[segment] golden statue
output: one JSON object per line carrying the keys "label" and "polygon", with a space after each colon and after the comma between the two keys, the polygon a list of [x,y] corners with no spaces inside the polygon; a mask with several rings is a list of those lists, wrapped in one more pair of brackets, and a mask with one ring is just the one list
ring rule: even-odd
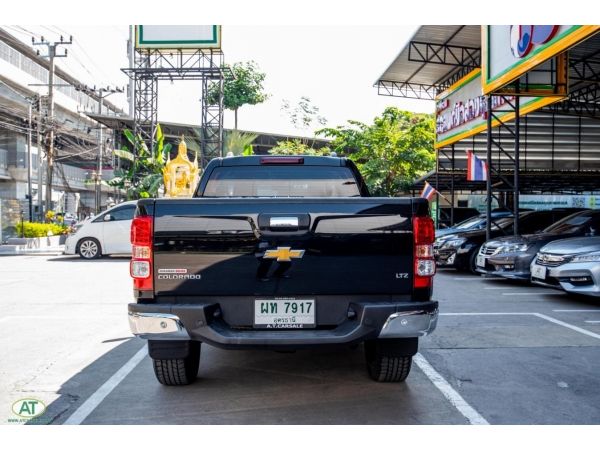
{"label": "golden statue", "polygon": [[163,170],[163,175],[166,197],[192,197],[199,180],[199,169],[196,155],[193,163],[188,158],[186,143],[182,134],[178,149],[178,154],[176,158],[170,161],[170,154],[168,160]]}

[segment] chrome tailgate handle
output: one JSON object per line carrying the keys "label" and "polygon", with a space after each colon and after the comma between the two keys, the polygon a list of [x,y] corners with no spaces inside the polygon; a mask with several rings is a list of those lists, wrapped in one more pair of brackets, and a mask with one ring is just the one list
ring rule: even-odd
{"label": "chrome tailgate handle", "polygon": [[268,225],[272,228],[299,228],[299,221],[298,217],[271,217]]}

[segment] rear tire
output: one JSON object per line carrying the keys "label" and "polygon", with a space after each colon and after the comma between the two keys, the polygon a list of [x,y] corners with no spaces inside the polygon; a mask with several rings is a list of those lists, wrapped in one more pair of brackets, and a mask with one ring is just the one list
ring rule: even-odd
{"label": "rear tire", "polygon": [[379,340],[365,341],[365,355],[368,373],[373,380],[380,382],[401,382],[405,380],[410,373],[412,362],[412,356],[400,355],[395,354],[396,352],[391,352],[383,346]]}
{"label": "rear tire", "polygon": [[168,386],[179,386],[191,384],[196,380],[199,368],[200,354],[200,342],[195,341],[191,341],[189,353],[187,357],[172,359],[152,359],[156,379],[162,384]]}

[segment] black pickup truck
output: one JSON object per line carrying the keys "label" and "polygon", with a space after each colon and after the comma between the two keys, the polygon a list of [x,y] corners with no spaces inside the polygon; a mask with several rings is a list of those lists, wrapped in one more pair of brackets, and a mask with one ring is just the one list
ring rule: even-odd
{"label": "black pickup truck", "polygon": [[354,164],[345,158],[304,156],[274,157],[251,156],[216,159],[208,163],[193,199],[140,199],[131,229],[132,253],[131,272],[134,282],[135,303],[128,304],[131,332],[147,340],[157,380],[164,385],[187,385],[197,377],[201,343],[227,348],[262,348],[286,351],[317,346],[353,346],[363,342],[369,376],[378,381],[403,381],[410,371],[412,359],[418,348],[418,338],[435,330],[439,304],[431,299],[435,264],[433,258],[434,229],[426,199],[414,198],[372,198]]}

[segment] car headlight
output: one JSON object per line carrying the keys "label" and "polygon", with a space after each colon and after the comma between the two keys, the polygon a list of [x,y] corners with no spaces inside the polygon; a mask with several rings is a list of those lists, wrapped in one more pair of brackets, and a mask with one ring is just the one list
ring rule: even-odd
{"label": "car headlight", "polygon": [[447,240],[443,243],[442,249],[443,248],[457,248],[463,245],[467,240],[466,238],[455,238]]}
{"label": "car headlight", "polygon": [[592,254],[587,254],[576,256],[570,261],[572,262],[600,262],[600,253],[594,253]]}
{"label": "car headlight", "polygon": [[506,244],[504,245],[500,248],[498,253],[523,252],[527,250],[529,248],[529,244],[525,243],[512,243],[510,244]]}

